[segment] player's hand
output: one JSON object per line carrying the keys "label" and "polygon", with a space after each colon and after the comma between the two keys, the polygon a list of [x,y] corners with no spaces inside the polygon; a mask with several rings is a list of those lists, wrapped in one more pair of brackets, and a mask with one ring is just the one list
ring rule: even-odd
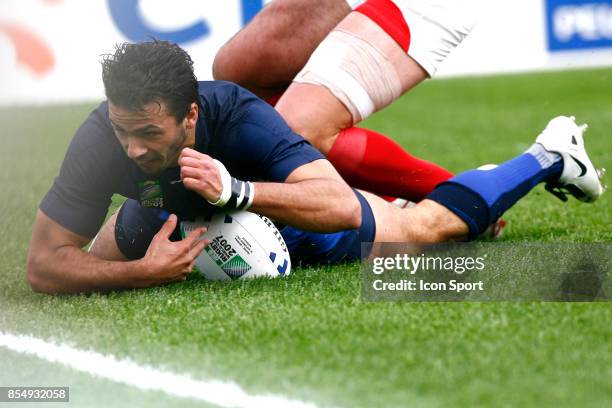
{"label": "player's hand", "polygon": [[194,230],[186,237],[180,241],[173,242],[169,239],[177,224],[177,217],[171,214],[160,230],[154,237],[144,257],[139,262],[143,272],[140,279],[135,284],[136,287],[146,287],[158,285],[166,283],[186,280],[187,275],[191,272],[196,258],[200,255],[205,246],[209,244],[211,240],[201,240],[199,239],[207,229],[203,227]]}
{"label": "player's hand", "polygon": [[185,187],[190,190],[194,191],[210,202],[216,202],[220,197],[223,190],[223,183],[218,168],[210,156],[189,148],[184,148],[179,156],[178,163],[181,168],[181,178]]}

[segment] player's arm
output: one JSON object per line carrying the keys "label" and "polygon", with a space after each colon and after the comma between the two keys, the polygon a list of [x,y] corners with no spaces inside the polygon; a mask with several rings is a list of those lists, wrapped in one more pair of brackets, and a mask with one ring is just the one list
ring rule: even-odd
{"label": "player's arm", "polygon": [[[360,204],[355,194],[321,153],[315,149],[302,137],[292,131],[282,117],[269,105],[233,84],[216,84],[217,98],[206,103],[210,104],[219,103],[216,110],[227,113],[219,121],[214,131],[218,135],[214,149],[210,150],[219,161],[215,161],[211,157],[192,149],[184,149],[179,159],[184,186],[196,192],[210,202],[223,207],[242,209],[246,208],[291,226],[318,232],[331,232],[357,228],[361,224]],[[239,191],[240,187],[226,170],[224,165],[250,179],[271,181],[267,183],[254,183],[254,194],[247,194],[246,188],[252,185],[247,183],[242,196]],[[227,195],[236,189],[232,198]]]}
{"label": "player's arm", "polygon": [[27,278],[32,288],[37,292],[50,293],[77,293],[129,288],[140,288],[158,285],[170,282],[183,280],[191,270],[193,262],[203,249],[207,242],[198,240],[204,230],[193,231],[185,240],[170,243],[169,238],[176,225],[176,216],[171,216],[153,240],[144,258],[136,261],[108,261],[100,259],[82,250],[91,239],[72,232],[54,221],[39,209],[34,225],[27,261]]}
{"label": "player's arm", "polygon": [[325,232],[333,232],[346,229],[359,228],[361,221],[361,207],[355,194],[339,175],[330,162],[324,159],[320,159],[298,167],[289,175],[285,183],[273,183],[259,182],[255,183],[255,195],[250,210],[269,217],[282,223],[310,231]]}
{"label": "player's arm", "polygon": [[[360,206],[355,194],[339,175],[330,163],[324,159],[318,159],[295,168],[286,179],[284,183],[273,183],[261,182],[253,183],[254,189],[250,210],[291,226],[316,232],[330,232],[359,227],[361,221]],[[181,177],[186,188],[195,191],[211,203],[217,202],[232,185],[222,173],[227,172],[221,163],[215,161],[209,156],[186,147],[180,157]]]}

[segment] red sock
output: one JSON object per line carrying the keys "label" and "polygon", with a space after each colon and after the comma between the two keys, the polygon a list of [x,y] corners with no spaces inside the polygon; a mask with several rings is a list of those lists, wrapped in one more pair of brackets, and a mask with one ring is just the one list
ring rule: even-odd
{"label": "red sock", "polygon": [[453,174],[447,170],[433,163],[414,157],[407,152],[398,144],[387,137],[376,132],[361,128],[352,127],[342,130],[339,134],[327,157],[347,182],[351,186],[377,194],[404,198],[413,201],[420,201],[434,189],[436,185],[451,178]]}

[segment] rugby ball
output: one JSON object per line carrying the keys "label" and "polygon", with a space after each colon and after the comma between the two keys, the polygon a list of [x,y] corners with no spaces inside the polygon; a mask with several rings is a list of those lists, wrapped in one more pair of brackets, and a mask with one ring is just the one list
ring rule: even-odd
{"label": "rugby ball", "polygon": [[237,210],[232,212],[215,214],[210,218],[181,223],[181,232],[184,238],[192,230],[203,225],[208,229],[202,238],[211,240],[196,260],[195,265],[203,276],[211,280],[223,280],[242,279],[263,276],[273,277],[290,275],[291,269],[291,259],[284,240],[279,231],[268,218],[250,212]]}

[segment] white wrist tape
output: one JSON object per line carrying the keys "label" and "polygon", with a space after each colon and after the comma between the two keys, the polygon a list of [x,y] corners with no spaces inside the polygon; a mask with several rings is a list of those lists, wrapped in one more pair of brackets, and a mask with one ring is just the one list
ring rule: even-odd
{"label": "white wrist tape", "polygon": [[216,202],[209,202],[210,204],[221,207],[225,206],[231,197],[231,176],[224,165],[219,161],[213,158],[213,161],[217,167],[219,171],[221,179],[222,186],[222,190],[221,194],[219,198]]}
{"label": "white wrist tape", "polygon": [[253,182],[239,180],[231,176],[225,167],[220,161],[213,159],[213,160],[219,171],[221,177],[222,187],[222,191],[219,199],[215,202],[208,202],[211,204],[216,206],[246,210],[252,205],[255,192],[255,188]]}

